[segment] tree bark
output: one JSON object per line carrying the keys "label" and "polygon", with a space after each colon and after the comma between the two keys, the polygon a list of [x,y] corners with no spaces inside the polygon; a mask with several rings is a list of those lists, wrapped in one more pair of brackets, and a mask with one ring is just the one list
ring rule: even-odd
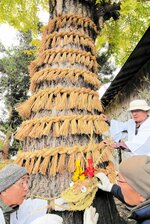
{"label": "tree bark", "polygon": [[[96,75],[98,71],[98,65],[96,59],[96,52],[94,44],[96,36],[96,27],[93,22],[94,18],[94,6],[91,2],[76,0],[55,0],[49,1],[50,9],[50,22],[43,36],[40,51],[39,57],[31,64],[30,69],[31,83],[30,90],[34,93],[32,98],[23,108],[22,113],[26,113],[30,118],[29,122],[22,129],[18,138],[24,141],[24,151],[37,152],[43,149],[62,147],[72,147],[77,144],[84,147],[90,143],[92,138],[96,144],[100,143],[102,139],[101,133],[94,127],[95,121],[92,120],[92,116],[99,116],[103,110],[99,108],[100,103],[95,91],[98,89],[99,83],[98,79]],[[71,155],[66,153],[65,155],[59,152],[49,159],[54,166],[60,161],[64,161],[62,168],[57,172],[58,167],[50,167],[50,172],[45,164],[42,171],[38,164],[46,163],[42,155],[36,157],[36,161],[31,176],[31,181],[30,196],[35,197],[40,196],[44,198],[54,197],[60,195],[62,191],[69,187],[73,173],[67,168]],[[96,196],[94,204],[100,216],[97,224],[105,224],[110,223],[121,224],[120,219],[116,209],[114,201],[111,195],[102,192]],[[83,224],[83,212],[67,212],[55,212],[62,216],[65,224]],[[76,118],[69,131],[63,134],[68,127],[67,120],[72,116]],[[56,78],[53,76],[42,76],[46,69],[51,69],[50,72],[57,71]],[[33,156],[26,160],[24,166],[32,168]],[[83,132],[84,125],[90,126],[94,130],[92,134],[87,131]],[[83,163],[82,154],[79,150],[75,155],[76,158],[80,158]],[[85,106],[87,97],[87,90],[90,103]],[[47,103],[52,99],[52,107],[45,102],[47,96]],[[49,124],[51,127],[47,135],[46,128]],[[59,78],[59,74],[64,75],[65,71],[67,76]],[[80,126],[80,132],[75,129]],[[86,159],[89,153],[86,150]],[[72,76],[67,75],[72,71]],[[55,123],[58,118],[60,123]],[[67,128],[63,128],[64,122]],[[29,125],[32,129],[29,133]],[[85,78],[88,73],[89,79]],[[65,103],[66,98],[69,103]],[[73,120],[68,120],[71,124]],[[47,120],[44,125],[45,117]],[[95,108],[91,107],[95,104]],[[83,125],[80,125],[81,120]],[[44,130],[45,135],[41,130]],[[38,167],[35,172],[35,167]],[[43,169],[46,169],[45,174]],[[62,133],[60,133],[61,126]],[[30,103],[30,109],[28,108]],[[69,117],[63,117],[67,115]]]}

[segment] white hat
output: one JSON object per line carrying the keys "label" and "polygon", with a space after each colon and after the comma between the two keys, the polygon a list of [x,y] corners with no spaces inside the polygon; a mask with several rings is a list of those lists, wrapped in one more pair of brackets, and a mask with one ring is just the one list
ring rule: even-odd
{"label": "white hat", "polygon": [[128,111],[137,110],[141,110],[146,111],[150,110],[150,108],[145,100],[139,99],[137,100],[135,100],[131,101],[129,106]]}
{"label": "white hat", "polygon": [[55,214],[44,214],[46,215],[42,216],[31,222],[31,224],[63,224],[63,220],[62,217],[59,216]]}

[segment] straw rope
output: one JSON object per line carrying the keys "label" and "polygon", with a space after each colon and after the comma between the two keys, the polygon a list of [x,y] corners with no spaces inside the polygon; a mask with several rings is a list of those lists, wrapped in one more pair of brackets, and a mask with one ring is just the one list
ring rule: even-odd
{"label": "straw rope", "polygon": [[45,68],[43,69],[33,74],[33,75],[31,78],[30,91],[35,93],[36,85],[46,80],[49,81],[55,81],[59,80],[62,81],[66,80],[70,80],[74,83],[77,83],[79,80],[79,78],[83,78],[85,82],[95,86],[96,89],[98,89],[100,85],[100,81],[98,79],[96,74],[91,72],[84,69],[80,69],[62,68]]}
{"label": "straw rope", "polygon": [[102,115],[66,115],[64,116],[54,116],[48,117],[36,118],[29,120],[23,122],[21,126],[17,132],[15,136],[18,140],[22,140],[23,141],[26,137],[35,138],[41,138],[41,136],[48,136],[52,129],[52,133],[54,137],[65,136],[67,136],[71,134],[75,135],[76,134],[83,134],[87,135],[95,133],[97,134],[101,134],[107,131],[108,131],[108,126],[106,122],[104,122],[103,117]]}
{"label": "straw rope", "polygon": [[31,114],[31,112],[38,112],[43,109],[48,110],[56,109],[57,110],[72,109],[76,108],[77,109],[85,109],[88,111],[96,110],[100,112],[104,111],[103,110],[102,106],[99,100],[99,94],[96,92],[92,90],[85,88],[69,88],[57,87],[55,88],[48,88],[40,91],[32,96],[26,101],[25,102],[20,104],[16,109],[21,117],[29,117]]}
{"label": "straw rope", "polygon": [[[98,182],[96,178],[94,176],[93,178],[87,179],[81,182],[82,181],[79,181],[75,182],[73,186],[68,188],[61,193],[61,194],[54,197],[44,197],[39,195],[31,194],[30,195],[31,198],[37,198],[48,201],[48,206],[45,206],[35,210],[32,212],[34,213],[38,212],[46,208],[50,210],[54,210],[55,206],[59,207],[65,210],[66,211],[81,211],[88,207],[92,204],[93,200],[98,189],[97,184]],[[61,197],[66,201],[65,205],[60,205],[56,204],[54,200],[57,198],[59,198]],[[82,191],[83,187],[85,189],[86,187],[86,191],[84,192]]]}
{"label": "straw rope", "polygon": [[74,31],[70,32],[55,32],[44,37],[43,38],[40,45],[39,51],[41,52],[51,47],[52,48],[54,48],[58,46],[61,47],[63,47],[69,44],[74,44],[78,46],[82,46],[81,45],[85,47],[89,47],[90,48],[93,55],[97,54],[96,53],[96,48],[93,40],[87,35]]}
{"label": "straw rope", "polygon": [[[40,173],[44,175],[48,172],[49,176],[54,176],[58,173],[62,173],[66,170],[72,173],[75,171],[76,167],[75,163],[76,159],[80,159],[81,164],[83,169],[85,168],[87,164],[87,160],[84,158],[88,158],[91,154],[95,168],[95,172],[105,172],[114,183],[116,176],[114,166],[112,162],[110,160],[112,156],[112,152],[111,148],[105,145],[104,142],[101,142],[97,144],[95,143],[90,143],[87,145],[82,146],[80,145],[75,145],[71,147],[61,146],[53,148],[44,148],[40,150],[36,150],[28,152],[18,152],[16,161],[14,162],[21,166],[25,166],[29,173],[31,174]],[[99,168],[99,164],[101,164],[106,161],[109,163],[106,167]],[[66,161],[67,158],[67,163]]]}
{"label": "straw rope", "polygon": [[[69,210],[78,211],[76,210],[80,211],[83,210],[91,205],[93,201],[95,196],[98,189],[97,185],[98,183],[98,181],[96,177],[92,177],[94,178],[89,178],[82,181],[79,181],[75,183],[72,187],[68,188],[64,191],[61,194],[61,195],[68,204]],[[83,187],[86,190],[82,192]]]}
{"label": "straw rope", "polygon": [[99,66],[96,60],[96,57],[90,54],[92,53],[84,51],[83,50],[75,49],[69,49],[61,48],[59,49],[55,48],[53,49],[49,49],[43,52],[39,55],[37,59],[32,62],[29,67],[30,76],[33,76],[34,73],[37,72],[38,68],[39,67],[45,64],[49,64],[49,65],[57,63],[69,62],[71,64],[81,64],[85,66],[90,69],[91,69],[95,72],[97,72]]}
{"label": "straw rope", "polygon": [[57,30],[64,27],[69,26],[75,26],[77,28],[81,26],[84,28],[91,29],[95,31],[95,33],[97,33],[97,29],[95,24],[94,23],[91,19],[87,17],[83,17],[79,15],[71,14],[67,14],[60,16],[56,18],[55,18],[49,22],[47,26],[45,26],[43,33],[44,36],[51,33],[55,30]]}
{"label": "straw rope", "polygon": [[[76,145],[72,147],[58,146],[60,147],[38,150],[31,152],[19,152],[17,156],[16,163],[22,166],[25,166],[29,173],[32,174],[40,173],[44,175],[47,174],[50,176],[54,176],[58,173],[62,173],[66,170],[72,173],[76,170],[75,163],[76,159],[80,159],[83,169],[86,167],[86,160],[83,159],[83,157],[87,157],[91,154],[93,158],[93,161],[95,169],[95,173],[99,172],[103,172],[110,178],[111,182],[116,183],[116,174],[113,163],[109,160],[112,155],[111,148],[107,146],[104,142],[100,142],[99,144],[95,144],[91,142],[87,145],[83,146],[79,145]],[[98,189],[97,186],[98,180],[94,177],[92,178],[87,178],[81,181],[80,179],[75,182],[73,186],[68,188],[62,192],[60,196],[64,198],[67,203],[67,210],[83,210],[91,205]],[[98,159],[100,164],[106,161],[108,165],[100,169],[98,166]],[[50,208],[52,203],[53,198],[47,198],[50,202]],[[93,157],[94,153],[97,153],[97,158]],[[35,194],[35,198],[41,197],[36,195]],[[66,161],[67,158],[68,164]]]}

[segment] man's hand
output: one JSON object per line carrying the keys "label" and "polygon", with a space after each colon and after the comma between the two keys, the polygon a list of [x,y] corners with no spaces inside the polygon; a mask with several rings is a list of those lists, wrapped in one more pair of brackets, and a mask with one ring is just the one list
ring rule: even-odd
{"label": "man's hand", "polygon": [[84,216],[84,224],[97,224],[98,219],[99,215],[100,214],[96,213],[96,209],[95,208],[91,206],[91,207],[85,209]]}
{"label": "man's hand", "polygon": [[120,141],[122,142],[115,143],[111,145],[111,147],[116,148],[120,148],[124,150],[127,150],[128,148],[128,147],[125,143],[124,141]]}
{"label": "man's hand", "polygon": [[109,121],[109,119],[107,115],[103,114],[102,113],[102,117],[104,121]]}
{"label": "man's hand", "polygon": [[111,191],[113,185],[110,181],[109,179],[104,173],[100,172],[101,173],[97,173],[96,176],[96,178],[97,176],[99,180],[100,180],[98,184],[98,188],[104,191],[109,192]]}

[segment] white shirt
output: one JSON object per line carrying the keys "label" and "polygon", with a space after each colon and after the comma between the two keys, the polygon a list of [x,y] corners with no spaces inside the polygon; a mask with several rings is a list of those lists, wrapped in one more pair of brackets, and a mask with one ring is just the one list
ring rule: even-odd
{"label": "white shirt", "polygon": [[[11,212],[10,219],[10,224],[31,224],[31,222],[37,218],[42,216],[46,214],[47,210],[47,208],[48,204],[46,200],[36,199],[26,199],[28,200],[24,200],[24,202],[20,205],[18,210],[12,213]],[[0,208],[0,224],[5,224],[4,216],[2,211]]]}
{"label": "white shirt", "polygon": [[[150,156],[150,117],[149,117],[142,123],[138,130],[137,136],[136,134],[135,136],[136,125],[135,121],[132,119],[131,119],[126,122],[122,122],[115,120],[111,120],[110,127],[110,132],[112,139],[116,142],[120,142],[118,141],[126,137],[127,137],[127,141],[125,141],[125,143],[131,151],[132,154],[135,155],[146,155]],[[127,131],[126,133],[122,131]]]}

